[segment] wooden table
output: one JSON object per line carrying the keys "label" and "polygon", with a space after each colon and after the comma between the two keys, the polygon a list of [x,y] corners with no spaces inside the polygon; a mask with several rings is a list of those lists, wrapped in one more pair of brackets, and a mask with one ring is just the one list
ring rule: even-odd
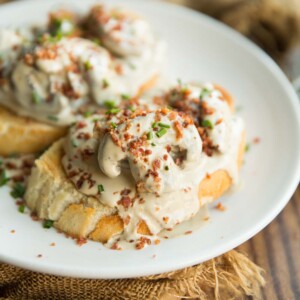
{"label": "wooden table", "polygon": [[254,237],[242,245],[237,248],[247,254],[251,259],[266,270],[266,277],[267,283],[265,287],[262,291],[262,299],[271,300],[296,300],[300,299],[300,185],[291,200],[285,208],[277,217],[274,221],[258,234]]}

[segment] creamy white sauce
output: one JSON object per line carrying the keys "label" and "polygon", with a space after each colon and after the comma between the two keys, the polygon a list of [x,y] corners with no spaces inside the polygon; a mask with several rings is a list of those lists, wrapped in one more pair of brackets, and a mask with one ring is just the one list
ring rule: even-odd
{"label": "creamy white sauce", "polygon": [[[62,162],[68,176],[80,192],[97,197],[102,203],[111,207],[117,207],[120,216],[124,222],[124,232],[114,237],[107,243],[108,248],[117,244],[119,248],[137,246],[142,236],[137,232],[140,222],[145,221],[152,235],[147,237],[147,243],[156,243],[159,238],[159,233],[166,229],[172,229],[177,225],[194,217],[199,211],[202,204],[207,203],[209,199],[198,199],[198,185],[207,175],[221,169],[227,171],[234,183],[238,183],[238,169],[237,158],[244,127],[242,120],[233,116],[226,102],[221,100],[229,109],[217,105],[218,95],[213,93],[211,99],[203,99],[216,106],[215,118],[222,116],[228,128],[228,132],[218,131],[218,138],[214,142],[219,143],[225,138],[226,142],[221,150],[210,156],[201,151],[202,142],[195,126],[189,125],[182,129],[182,137],[178,140],[177,132],[174,128],[174,121],[184,125],[184,119],[175,112],[169,111],[164,115],[161,111],[151,112],[118,123],[118,115],[108,121],[106,116],[94,116],[72,127],[65,145],[65,155]],[[175,153],[179,148],[184,155],[183,162],[179,165],[175,164],[176,158]],[[169,128],[157,126],[158,130],[154,131],[152,125],[159,114],[161,125]],[[132,142],[139,142],[142,138],[143,142],[137,146],[139,154],[130,146]],[[162,128],[166,128],[166,133],[160,137],[156,135]],[[115,128],[108,133],[104,130],[110,126],[113,121]],[[160,163],[157,169],[152,168],[157,159]],[[149,169],[156,172],[155,176],[149,176]],[[95,125],[93,121],[96,117],[102,119]],[[87,148],[89,155],[81,155]],[[195,93],[200,91],[195,87],[191,86]],[[150,139],[144,138],[152,132]],[[211,131],[219,130],[216,125]],[[165,150],[171,145],[171,152]],[[147,155],[142,155],[145,151],[149,151]]]}

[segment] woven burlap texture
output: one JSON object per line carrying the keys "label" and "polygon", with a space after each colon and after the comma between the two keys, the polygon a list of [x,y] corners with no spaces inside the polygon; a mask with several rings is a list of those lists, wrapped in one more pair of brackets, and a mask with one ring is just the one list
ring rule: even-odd
{"label": "woven burlap texture", "polygon": [[165,0],[167,1],[185,5],[198,10],[215,18],[225,23],[239,31],[254,41],[280,63],[288,51],[295,43],[299,41],[300,29],[300,0]]}
{"label": "woven burlap texture", "polygon": [[233,250],[224,255],[193,267],[188,268],[181,270],[153,276],[131,279],[107,280],[85,279],[68,278],[49,275],[33,272],[5,264],[0,264],[0,299],[12,299],[16,300],[20,299],[41,300],[70,299],[74,300],[79,299],[129,299],[133,300],[142,299],[162,299],[166,300],[183,298],[210,299],[242,299],[246,295],[251,295],[256,299],[260,299],[260,289],[265,283],[263,276],[263,270],[256,265],[243,254],[237,251]]}

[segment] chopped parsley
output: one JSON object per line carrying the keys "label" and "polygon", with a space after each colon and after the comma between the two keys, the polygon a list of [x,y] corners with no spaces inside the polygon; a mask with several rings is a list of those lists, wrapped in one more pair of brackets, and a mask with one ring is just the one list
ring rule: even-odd
{"label": "chopped parsley", "polygon": [[121,111],[119,108],[112,108],[107,111],[106,112],[105,114],[116,114]]}
{"label": "chopped parsley", "polygon": [[40,104],[42,102],[42,98],[41,97],[37,92],[38,91],[33,91],[32,96],[32,100],[34,104]]}
{"label": "chopped parsley", "polygon": [[78,144],[76,140],[74,139],[71,140],[72,145],[74,148],[78,147]]}
{"label": "chopped parsley", "polygon": [[129,108],[130,111],[135,112],[136,108],[135,110],[134,106],[130,105]]}
{"label": "chopped parsley", "polygon": [[99,186],[98,184],[98,192],[100,193],[104,192],[104,187],[101,183]]}
{"label": "chopped parsley", "polygon": [[167,124],[163,123],[160,123],[159,121],[158,125],[163,128],[171,128],[171,126]]}
{"label": "chopped parsley", "polygon": [[201,101],[205,96],[206,96],[210,95],[212,91],[205,87],[204,87],[201,92],[199,97]]}
{"label": "chopped parsley", "polygon": [[151,143],[151,144],[154,148],[156,145],[155,143]]}
{"label": "chopped parsley", "polygon": [[131,97],[130,96],[126,94],[122,94],[121,96],[123,100],[129,100]]}
{"label": "chopped parsley", "polygon": [[159,123],[155,122],[152,124],[152,128],[156,128],[158,124]]}
{"label": "chopped parsley", "polygon": [[9,178],[7,176],[5,171],[3,170],[0,175],[0,187],[4,186],[9,180]]}
{"label": "chopped parsley", "polygon": [[20,213],[24,213],[25,211],[25,206],[26,205],[23,204],[19,205],[18,210]]}
{"label": "chopped parsley", "polygon": [[21,198],[23,197],[25,192],[25,188],[22,184],[18,183],[16,183],[13,188],[10,194],[13,198],[18,199],[16,198]]}
{"label": "chopped parsley", "polygon": [[54,221],[52,220],[44,220],[43,224],[43,228],[50,229],[53,225]]}
{"label": "chopped parsley", "polygon": [[102,81],[102,85],[104,89],[110,86],[110,84],[108,80],[107,79],[103,79]]}
{"label": "chopped parsley", "polygon": [[92,114],[92,112],[91,111],[88,111],[84,112],[83,116],[86,118],[90,117]]}
{"label": "chopped parsley", "polygon": [[52,121],[56,122],[60,119],[58,117],[51,115],[50,114],[47,118]]}
{"label": "chopped parsley", "polygon": [[207,120],[203,120],[201,123],[202,127],[207,127],[205,128],[213,129],[214,127],[214,126],[210,120],[206,119]]}
{"label": "chopped parsley", "polygon": [[164,170],[165,169],[167,171],[169,171],[169,166],[165,166]]}
{"label": "chopped parsley", "polygon": [[109,123],[111,124],[112,128],[115,128],[113,129],[117,128],[117,124],[114,122]]}
{"label": "chopped parsley", "polygon": [[157,137],[159,138],[166,134],[168,130],[165,128],[161,128],[156,134]]}
{"label": "chopped parsley", "polygon": [[153,133],[152,132],[148,132],[147,135],[147,140],[151,140],[153,137]]}
{"label": "chopped parsley", "polygon": [[116,104],[115,101],[111,100],[106,100],[104,103],[105,106],[109,109],[116,108]]}
{"label": "chopped parsley", "polygon": [[91,70],[93,67],[90,61],[86,61],[84,64],[85,69],[87,70]]}

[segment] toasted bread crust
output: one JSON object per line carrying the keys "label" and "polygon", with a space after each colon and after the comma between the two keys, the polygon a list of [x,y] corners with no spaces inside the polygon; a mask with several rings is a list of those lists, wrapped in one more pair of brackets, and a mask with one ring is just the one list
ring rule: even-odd
{"label": "toasted bread crust", "polygon": [[38,152],[43,150],[61,137],[65,135],[68,130],[64,127],[58,127],[45,124],[35,121],[29,118],[21,117],[0,106],[0,155],[6,156],[17,153],[25,154]]}
{"label": "toasted bread crust", "polygon": [[[116,210],[102,204],[95,198],[86,196],[77,191],[71,182],[67,179],[61,163],[63,152],[62,147],[63,139],[56,143],[36,161],[36,165],[29,180],[28,187],[25,196],[26,203],[31,210],[37,213],[40,218],[54,220],[54,226],[58,229],[75,238],[87,238],[104,243],[108,241],[112,236],[123,231],[124,225]],[[211,200],[215,199],[222,195],[231,186],[232,182],[231,178],[227,172],[223,170],[218,170],[202,181],[199,185],[199,199],[201,205],[206,204],[201,202],[202,196]],[[151,234],[146,223],[141,222],[137,231],[141,234],[147,235]],[[238,156],[238,163],[240,167],[243,158],[244,150],[244,138],[242,138]]]}

